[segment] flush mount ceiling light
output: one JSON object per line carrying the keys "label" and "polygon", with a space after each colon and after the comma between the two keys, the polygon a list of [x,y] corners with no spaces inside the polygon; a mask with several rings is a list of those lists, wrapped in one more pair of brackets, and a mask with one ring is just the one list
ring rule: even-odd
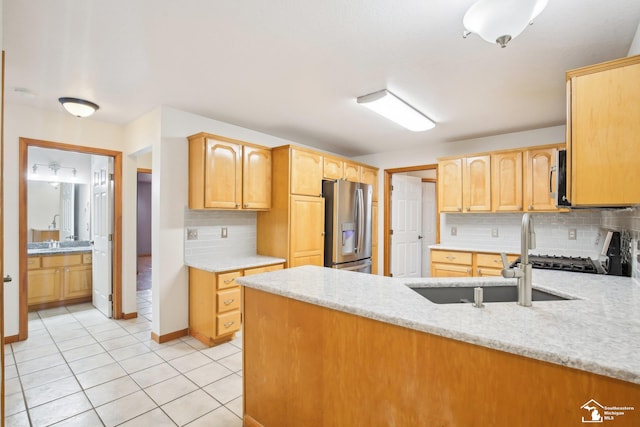
{"label": "flush mount ceiling light", "polygon": [[479,0],[471,6],[465,14],[463,20],[465,30],[463,34],[464,39],[471,33],[477,34],[486,41],[499,44],[503,49],[508,42],[519,35],[542,11],[546,6],[549,0]]}
{"label": "flush mount ceiling light", "polygon": [[408,129],[412,131],[423,131],[428,130],[434,127],[435,123],[430,119],[413,107],[387,90],[385,89],[366,95],[357,98],[357,103],[362,105]]}
{"label": "flush mount ceiling light", "polygon": [[58,100],[68,112],[74,116],[83,118],[92,115],[95,111],[99,109],[98,105],[92,102],[85,100],[77,98],[67,97],[62,97]]}

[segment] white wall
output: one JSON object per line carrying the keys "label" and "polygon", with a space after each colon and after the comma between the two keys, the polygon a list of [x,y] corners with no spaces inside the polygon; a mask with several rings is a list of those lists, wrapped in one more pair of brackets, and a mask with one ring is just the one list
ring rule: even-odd
{"label": "white wall", "polygon": [[632,42],[627,56],[631,56],[638,55],[640,54],[640,23],[639,23],[633,40]]}
{"label": "white wall", "polygon": [[[52,112],[19,105],[5,104],[4,173],[4,272],[15,278],[19,277],[18,254],[18,159],[19,137],[25,137],[91,147],[103,148],[118,151],[123,150],[123,127],[90,119],[80,119],[63,112]],[[19,305],[18,279],[5,286],[5,336],[18,335]],[[133,300],[135,308],[135,262],[134,264]]]}

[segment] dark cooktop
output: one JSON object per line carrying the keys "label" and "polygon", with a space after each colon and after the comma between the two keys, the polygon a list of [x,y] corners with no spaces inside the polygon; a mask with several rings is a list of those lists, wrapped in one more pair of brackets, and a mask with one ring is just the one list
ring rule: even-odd
{"label": "dark cooktop", "polygon": [[[599,273],[594,263],[591,258],[562,256],[544,255],[529,255],[529,262],[531,262],[533,268],[567,271],[591,273]],[[520,262],[520,257],[510,265],[513,267]]]}

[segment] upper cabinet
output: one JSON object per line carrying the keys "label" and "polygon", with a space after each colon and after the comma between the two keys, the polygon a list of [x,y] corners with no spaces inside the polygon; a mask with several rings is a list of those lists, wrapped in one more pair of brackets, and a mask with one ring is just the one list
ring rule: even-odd
{"label": "upper cabinet", "polygon": [[638,137],[640,130],[640,55],[638,55],[575,70],[567,72],[568,121],[567,126],[567,194],[572,206],[623,206],[640,204],[640,186],[635,184],[640,180],[640,157],[638,157]]}
{"label": "upper cabinet", "polygon": [[491,209],[491,164],[489,154],[484,156],[468,157],[464,158],[463,177],[462,181],[463,187],[463,210],[467,212],[489,212]]}
{"label": "upper cabinet", "polygon": [[555,186],[556,174],[551,173],[556,161],[556,152],[563,144],[532,147],[515,150],[506,150],[454,158],[438,159],[438,212],[511,212],[534,211],[558,211],[551,194]]}
{"label": "upper cabinet", "polygon": [[353,163],[345,161],[343,167],[343,178],[348,181],[356,182],[360,182],[360,165]]}
{"label": "upper cabinet", "polygon": [[522,172],[523,154],[521,151],[512,151],[494,154],[490,157],[492,162],[491,169],[492,201],[492,211],[496,212],[507,211],[521,211],[523,204],[523,176]]}
{"label": "upper cabinet", "polygon": [[360,182],[372,185],[372,201],[377,203],[378,199],[378,170],[374,168],[370,168],[362,165],[361,170]]}
{"label": "upper cabinet", "polygon": [[269,148],[259,146],[215,135],[201,133],[189,137],[189,209],[236,209],[259,210],[269,209],[271,204],[271,152]]}
{"label": "upper cabinet", "polygon": [[291,182],[291,193],[300,195],[321,196],[322,190],[323,166],[323,156],[317,153],[297,148],[291,148],[291,161],[290,166],[291,174],[290,178]]}
{"label": "upper cabinet", "polygon": [[323,163],[323,178],[331,180],[337,180],[343,178],[343,160],[338,158],[328,156],[324,156]]}

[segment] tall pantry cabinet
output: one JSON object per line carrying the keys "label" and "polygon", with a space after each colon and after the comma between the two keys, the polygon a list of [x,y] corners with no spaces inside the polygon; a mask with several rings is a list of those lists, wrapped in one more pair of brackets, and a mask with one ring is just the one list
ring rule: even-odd
{"label": "tall pantry cabinet", "polygon": [[272,149],[273,170],[272,203],[271,210],[257,213],[257,250],[259,254],[265,254],[286,259],[288,268],[304,265],[315,265],[322,266],[324,262],[324,199],[322,195],[323,156],[313,151],[290,146],[285,146]]}

